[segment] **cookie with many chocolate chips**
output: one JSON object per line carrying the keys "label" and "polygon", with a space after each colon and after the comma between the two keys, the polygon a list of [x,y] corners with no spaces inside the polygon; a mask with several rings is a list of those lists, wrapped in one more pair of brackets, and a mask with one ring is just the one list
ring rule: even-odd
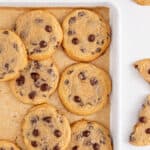
{"label": "cookie with many chocolate chips", "polygon": [[54,63],[51,59],[46,59],[48,60],[36,61],[29,61],[29,63],[27,67],[23,70],[20,72],[20,76],[17,78],[11,81],[10,82],[10,86],[14,95],[21,101],[24,103],[33,104],[39,104],[45,102],[49,99],[49,97],[55,90],[57,86],[59,78],[59,74],[57,69]]}
{"label": "cookie with many chocolate chips", "polygon": [[59,23],[55,17],[51,14],[48,12],[40,10],[35,10],[26,13],[18,17],[17,21],[16,22],[16,32],[21,38],[25,44],[26,47],[28,52],[29,58],[36,60],[39,60],[47,58],[51,56],[59,46],[61,44],[62,40],[62,30]]}
{"label": "cookie with many chocolate chips", "polygon": [[103,54],[106,50],[110,43],[111,35],[110,29],[109,25],[105,22],[103,18],[97,14],[91,11],[83,9],[79,9],[70,13],[64,20],[63,24],[63,28],[64,36],[63,45],[67,54],[73,59],[77,60],[78,61],[85,61],[83,62],[91,61],[95,59],[99,56]]}
{"label": "cookie with many chocolate chips", "polygon": [[72,132],[71,141],[69,145],[68,150],[112,150],[112,147],[110,134],[108,130],[100,124],[96,122],[89,121],[83,120],[81,120],[74,123],[71,128]]}
{"label": "cookie with many chocolate chips", "polygon": [[134,66],[139,72],[144,79],[148,82],[150,83],[150,59],[142,59],[144,60],[140,60],[135,63]]}
{"label": "cookie with many chocolate chips", "polygon": [[130,136],[130,140],[129,138],[131,144],[138,146],[150,145],[150,96],[148,96],[145,103],[142,106],[142,108],[140,112],[138,121],[136,125],[134,127],[133,131]]}
{"label": "cookie with many chocolate chips", "polygon": [[6,81],[15,78],[17,76],[18,76],[20,70],[25,68],[27,64],[27,56],[24,44],[23,43],[19,37],[13,32],[9,30],[0,30],[0,81]]}
{"label": "cookie with many chocolate chips", "polygon": [[20,150],[15,144],[9,141],[4,140],[0,140],[0,150]]}
{"label": "cookie with many chocolate chips", "polygon": [[23,121],[22,130],[24,141],[25,144],[27,149],[32,150],[65,150],[69,143],[71,136],[71,132],[70,125],[66,117],[57,111],[53,106],[46,104],[41,104],[43,105],[39,105],[32,108],[25,117]]}
{"label": "cookie with many chocolate chips", "polygon": [[70,111],[76,114],[81,115],[88,115],[96,112],[100,110],[107,103],[111,89],[111,80],[108,74],[103,70],[91,64],[82,63],[78,63],[70,66],[67,69],[66,68],[62,74],[58,90],[60,98],[65,107]]}

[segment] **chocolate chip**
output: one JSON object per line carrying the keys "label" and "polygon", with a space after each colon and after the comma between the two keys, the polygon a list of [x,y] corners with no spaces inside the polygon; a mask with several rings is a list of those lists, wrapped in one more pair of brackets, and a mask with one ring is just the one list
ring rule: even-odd
{"label": "chocolate chip", "polygon": [[39,18],[35,18],[35,22],[38,23],[42,23],[43,21],[43,19]]}
{"label": "chocolate chip", "polygon": [[41,42],[40,40],[39,46],[40,44],[40,48],[45,48],[47,46],[47,42],[43,40]]}
{"label": "chocolate chip", "polygon": [[72,41],[73,44],[76,45],[80,42],[79,41],[78,38],[73,38]]}
{"label": "chocolate chip", "polygon": [[78,16],[81,17],[85,15],[86,13],[82,11],[80,12],[78,12]]}
{"label": "chocolate chip", "polygon": [[78,103],[82,102],[81,101],[81,98],[78,96],[74,96],[74,101]]}
{"label": "chocolate chip", "polygon": [[42,91],[46,91],[50,88],[49,87],[47,83],[43,83],[40,87],[40,90]]}
{"label": "chocolate chip", "polygon": [[34,66],[36,69],[40,69],[40,65],[41,66],[39,62],[38,61],[34,61]]}
{"label": "chocolate chip", "polygon": [[0,150],[5,150],[5,148],[1,147],[0,146]]}
{"label": "chocolate chip", "polygon": [[80,48],[80,51],[84,53],[86,50],[85,48]]}
{"label": "chocolate chip", "polygon": [[53,150],[60,150],[60,147],[57,145],[56,144],[53,148]]}
{"label": "chocolate chip", "polygon": [[50,123],[52,118],[51,116],[47,116],[45,117],[44,117],[41,119],[45,122]]}
{"label": "chocolate chip", "polygon": [[37,122],[39,119],[39,117],[37,116],[35,116],[31,118],[31,123],[33,124],[37,123]]}
{"label": "chocolate chip", "polygon": [[8,34],[10,32],[6,31],[3,31],[3,34]]}
{"label": "chocolate chip", "polygon": [[72,150],[78,150],[78,146],[76,145],[72,147]]}
{"label": "chocolate chip", "polygon": [[82,132],[82,136],[87,137],[90,135],[90,131],[88,130],[86,130]]}
{"label": "chocolate chip", "polygon": [[75,31],[69,30],[68,33],[68,35],[74,35],[75,33]]}
{"label": "chocolate chip", "polygon": [[54,134],[56,137],[61,137],[62,134],[60,130],[56,130],[55,129]]}
{"label": "chocolate chip", "polygon": [[100,146],[98,143],[94,143],[93,146],[93,150],[99,150]]}
{"label": "chocolate chip", "polygon": [[9,64],[7,63],[6,62],[4,66],[8,71],[9,67]]}
{"label": "chocolate chip", "polygon": [[137,70],[138,66],[136,63],[134,66]]}
{"label": "chocolate chip", "polygon": [[22,75],[20,75],[20,77],[16,79],[16,82],[18,86],[22,86],[25,82],[25,77]]}
{"label": "chocolate chip", "polygon": [[10,150],[14,150],[13,146],[12,148],[11,146]]}
{"label": "chocolate chip", "polygon": [[146,118],[143,116],[139,118],[139,122],[144,123],[146,123]]}
{"label": "chocolate chip", "polygon": [[39,130],[38,129],[34,129],[32,133],[34,136],[39,136]]}
{"label": "chocolate chip", "polygon": [[76,17],[74,16],[75,17],[71,17],[69,20],[69,24],[72,24],[76,22]]}
{"label": "chocolate chip", "polygon": [[46,25],[45,28],[46,31],[48,32],[52,32],[52,27],[50,25]]}
{"label": "chocolate chip", "polygon": [[134,133],[131,133],[129,139],[130,142],[132,142],[136,140],[134,136]]}
{"label": "chocolate chip", "polygon": [[34,99],[36,95],[36,91],[31,91],[28,95],[28,96],[30,99]]}
{"label": "chocolate chip", "polygon": [[93,86],[97,84],[98,82],[98,80],[94,77],[90,79],[90,84]]}
{"label": "chocolate chip", "polygon": [[37,147],[38,145],[36,141],[31,141],[31,145],[34,147]]}
{"label": "chocolate chip", "polygon": [[39,79],[40,75],[38,73],[34,72],[33,72],[30,74],[32,79],[35,81],[37,81]]}
{"label": "chocolate chip", "polygon": [[90,34],[88,37],[88,41],[91,42],[95,41],[95,35],[94,34]]}
{"label": "chocolate chip", "polygon": [[27,33],[25,31],[21,31],[20,33],[20,37],[23,39],[25,39],[27,37]]}
{"label": "chocolate chip", "polygon": [[69,80],[67,79],[63,82],[67,85],[69,84]]}
{"label": "chocolate chip", "polygon": [[74,72],[72,71],[74,70],[70,70],[66,73],[69,75]]}
{"label": "chocolate chip", "polygon": [[102,40],[101,42],[102,46],[104,44],[104,40]]}
{"label": "chocolate chip", "polygon": [[148,128],[145,130],[146,134],[150,134],[150,128]]}
{"label": "chocolate chip", "polygon": [[17,43],[13,43],[13,47],[17,52],[18,50],[18,44]]}
{"label": "chocolate chip", "polygon": [[50,75],[51,74],[53,70],[52,69],[48,69],[47,71]]}
{"label": "chocolate chip", "polygon": [[150,69],[148,69],[148,74],[150,74]]}
{"label": "chocolate chip", "polygon": [[82,80],[86,80],[86,76],[84,72],[80,72],[78,75],[78,78]]}
{"label": "chocolate chip", "polygon": [[100,52],[101,50],[102,49],[98,47],[97,49],[96,47],[96,52]]}

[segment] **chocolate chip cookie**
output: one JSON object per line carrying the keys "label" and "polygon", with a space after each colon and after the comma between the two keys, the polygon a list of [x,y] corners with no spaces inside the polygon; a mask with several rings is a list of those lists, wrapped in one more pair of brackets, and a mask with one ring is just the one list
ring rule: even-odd
{"label": "chocolate chip cookie", "polygon": [[150,96],[148,96],[146,100],[145,104],[142,105],[142,108],[140,112],[138,121],[136,125],[135,124],[134,129],[130,136],[130,143],[134,145],[139,146],[150,145]]}
{"label": "chocolate chip cookie", "polygon": [[18,76],[20,70],[27,66],[27,56],[26,51],[24,45],[19,37],[13,32],[9,30],[0,30],[0,81],[6,81],[15,78],[17,76]]}
{"label": "chocolate chip cookie", "polygon": [[72,133],[70,145],[69,144],[68,150],[112,150],[111,140],[109,131],[100,124],[95,122],[83,120],[82,120],[73,124],[71,130],[72,128]]}
{"label": "chocolate chip cookie", "polygon": [[150,0],[134,0],[135,2],[141,5],[150,5]]}
{"label": "chocolate chip cookie", "polygon": [[49,99],[49,97],[55,90],[57,86],[59,78],[59,74],[57,69],[53,61],[49,59],[45,60],[39,61],[29,61],[29,63],[27,67],[23,70],[20,72],[20,76],[10,82],[10,86],[14,95],[21,101],[24,103],[33,104],[39,104],[45,102]]}
{"label": "chocolate chip cookie", "polygon": [[19,150],[19,148],[13,143],[9,141],[4,140],[0,140],[0,150]]}
{"label": "chocolate chip cookie", "polygon": [[110,43],[110,41],[111,35],[109,25],[105,22],[103,18],[97,14],[91,11],[83,9],[79,9],[70,13],[64,20],[63,24],[63,28],[64,36],[63,45],[67,54],[73,59],[77,60],[78,61],[84,61],[84,62],[88,61],[92,61],[105,52]]}
{"label": "chocolate chip cookie", "polygon": [[140,60],[135,63],[134,66],[139,72],[144,79],[148,82],[150,83],[150,59],[142,59],[144,60]]}
{"label": "chocolate chip cookie", "polygon": [[48,12],[39,10],[35,10],[26,13],[20,16],[17,20],[15,30],[16,28],[16,33],[20,36],[23,41],[24,42],[28,52],[29,58],[33,59],[34,60],[39,60],[47,58],[51,56],[59,46],[61,44],[62,40],[62,30],[59,23],[53,15]]}
{"label": "chocolate chip cookie", "polygon": [[107,102],[109,95],[111,91],[111,81],[109,75],[103,70],[91,64],[82,63],[78,63],[68,67],[62,74],[58,90],[60,98],[65,107],[70,111],[76,114],[81,115],[88,115],[96,112],[100,110]]}
{"label": "chocolate chip cookie", "polygon": [[71,136],[71,132],[70,125],[66,117],[58,112],[53,106],[47,104],[44,104],[40,105],[33,107],[25,117],[23,123],[22,130],[24,141],[25,144],[27,149],[32,150],[66,150],[64,149],[68,146]]}

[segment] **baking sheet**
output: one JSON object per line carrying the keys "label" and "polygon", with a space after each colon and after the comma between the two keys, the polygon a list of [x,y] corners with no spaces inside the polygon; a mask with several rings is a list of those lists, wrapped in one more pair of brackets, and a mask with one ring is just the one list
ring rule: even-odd
{"label": "baking sheet", "polygon": [[[7,139],[13,141],[15,141],[20,147],[24,148],[21,135],[20,132],[20,127],[22,119],[24,115],[31,106],[31,105],[24,104],[19,101],[12,95],[8,85],[8,83],[4,82],[0,84],[0,139]],[[97,113],[96,114],[85,117],[82,116],[78,116],[68,112],[63,106],[60,102],[56,91],[50,98],[48,102],[53,104],[63,112],[68,118],[71,123],[76,120],[78,120],[82,118],[85,118],[91,120],[95,120],[101,123],[108,128],[109,128],[110,122],[110,104],[108,103],[106,107]],[[18,16],[23,13],[30,10],[31,9],[19,8],[0,8],[0,29],[6,28],[11,29],[14,27],[15,21]],[[52,57],[55,62],[57,65],[60,72],[61,73],[63,69],[71,64],[75,63],[76,62],[72,60],[64,53],[62,48],[59,48],[56,53]],[[72,8],[49,8],[48,11],[55,15],[58,20],[59,20],[61,24],[63,19],[71,10],[72,12]],[[109,49],[105,54],[94,61],[92,63],[99,67],[103,68],[107,71],[109,71]],[[97,12],[98,14],[102,15],[107,22],[109,22],[109,9],[105,7],[100,7],[102,8],[94,8],[93,10]]]}

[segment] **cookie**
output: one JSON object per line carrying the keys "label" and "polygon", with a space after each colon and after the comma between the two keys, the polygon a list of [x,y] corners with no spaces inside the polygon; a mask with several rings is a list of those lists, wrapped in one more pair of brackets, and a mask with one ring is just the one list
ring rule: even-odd
{"label": "cookie", "polygon": [[65,150],[65,149],[68,145],[70,141],[71,136],[71,132],[70,125],[66,117],[58,112],[53,106],[47,104],[43,104],[38,106],[33,107],[25,117],[23,123],[22,128],[22,132],[25,144],[27,149],[32,150],[36,149],[37,150]]}
{"label": "cookie", "polygon": [[13,32],[9,30],[0,30],[0,81],[7,81],[16,77],[17,76],[18,76],[20,70],[24,68],[27,64],[27,56],[26,51],[24,45],[18,36]]}
{"label": "cookie", "polygon": [[141,5],[150,5],[150,0],[134,0],[135,2]]}
{"label": "cookie", "polygon": [[145,59],[137,61],[134,65],[137,70],[138,70],[141,75],[146,81],[150,83],[150,59]]}
{"label": "cookie", "polygon": [[129,138],[131,144],[138,146],[150,145],[150,96],[148,96],[146,101],[145,104],[144,103],[140,112],[138,121],[136,125],[134,127],[133,131],[130,136],[130,140]]}
{"label": "cookie", "polygon": [[51,59],[46,59],[48,60],[36,61],[29,61],[29,63],[27,67],[23,70],[20,72],[20,76],[17,78],[11,81],[10,82],[10,86],[14,95],[21,101],[24,103],[33,104],[39,104],[45,102],[49,99],[49,97],[55,90],[57,86],[59,78],[59,74],[57,69],[54,63]]}
{"label": "cookie", "polygon": [[111,36],[109,25],[105,22],[103,18],[94,12],[87,10],[83,9],[79,9],[72,12],[65,18],[62,26],[63,26],[64,37],[63,42],[63,47],[64,47],[67,54],[73,59],[79,61],[87,62],[96,59],[96,58],[104,53],[109,45]]}
{"label": "cookie", "polygon": [[14,143],[4,140],[0,140],[0,150],[20,150]]}
{"label": "cookie", "polygon": [[71,141],[69,145],[68,150],[112,150],[112,147],[110,135],[109,131],[100,124],[95,122],[83,120],[79,121],[78,121],[72,125],[71,129],[72,131]]}
{"label": "cookie", "polygon": [[53,15],[48,12],[39,10],[35,10],[26,13],[18,17],[17,21],[16,22],[16,26],[15,28],[16,32],[21,38],[25,44],[26,47],[28,52],[29,58],[33,59],[34,60],[38,60],[45,59],[49,57],[54,53],[61,43],[63,37],[62,30],[59,23]]}
{"label": "cookie", "polygon": [[62,102],[67,109],[73,113],[80,115],[88,115],[96,112],[100,110],[107,102],[109,95],[111,91],[111,81],[109,75],[103,70],[91,64],[82,63],[78,63],[70,66],[63,72],[60,81],[58,91],[60,98]]}

